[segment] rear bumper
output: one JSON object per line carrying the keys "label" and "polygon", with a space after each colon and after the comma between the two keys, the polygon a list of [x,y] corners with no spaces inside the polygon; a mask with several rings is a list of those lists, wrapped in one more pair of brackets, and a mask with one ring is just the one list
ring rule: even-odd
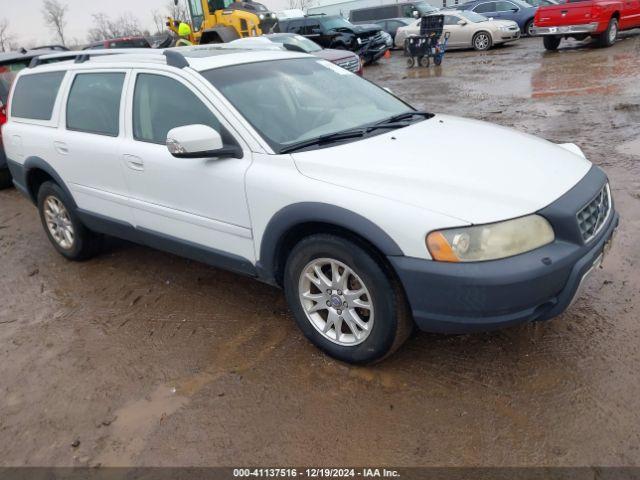
{"label": "rear bumper", "polygon": [[552,35],[562,35],[585,34],[597,33],[599,25],[598,21],[586,24],[570,25],[559,26],[543,27],[534,26],[532,31],[533,35],[539,36]]}
{"label": "rear bumper", "polygon": [[576,214],[607,180],[603,173],[594,167],[584,180],[553,204],[539,212],[551,222],[556,232],[556,239],[553,243],[530,252],[501,260],[469,263],[446,263],[406,257],[388,257],[403,285],[416,323],[421,330],[445,333],[464,333],[490,330],[524,322],[546,320],[561,314],[572,302],[584,277],[600,259],[619,222],[619,218],[613,206],[606,222],[596,237],[585,244],[581,240],[574,238],[573,225],[568,225],[572,218],[577,229]]}

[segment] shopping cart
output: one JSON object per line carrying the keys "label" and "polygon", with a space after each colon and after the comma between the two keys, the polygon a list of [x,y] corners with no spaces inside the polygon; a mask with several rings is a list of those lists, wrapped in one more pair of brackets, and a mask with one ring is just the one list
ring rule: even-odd
{"label": "shopping cart", "polygon": [[404,52],[407,57],[407,67],[411,68],[417,65],[424,67],[428,67],[432,57],[436,66],[441,64],[445,54],[450,32],[446,32],[443,37],[444,15],[431,15],[422,17],[421,22],[419,35],[411,35],[405,39]]}

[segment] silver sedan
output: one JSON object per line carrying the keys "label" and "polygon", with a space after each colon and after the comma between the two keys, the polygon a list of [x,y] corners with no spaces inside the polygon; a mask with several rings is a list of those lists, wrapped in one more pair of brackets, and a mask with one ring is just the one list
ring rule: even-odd
{"label": "silver sedan", "polygon": [[[444,32],[450,35],[447,48],[473,48],[480,51],[489,50],[492,46],[520,39],[520,30],[516,22],[508,20],[494,20],[470,11],[452,11],[438,12],[445,15],[444,24]],[[407,26],[398,28],[394,44],[399,48],[404,48],[405,39],[411,35],[420,35],[420,18]]]}

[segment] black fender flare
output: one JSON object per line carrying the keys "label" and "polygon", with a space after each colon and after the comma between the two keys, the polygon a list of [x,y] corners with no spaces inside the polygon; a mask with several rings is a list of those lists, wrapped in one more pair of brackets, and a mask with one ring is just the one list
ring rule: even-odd
{"label": "black fender flare", "polygon": [[397,243],[380,227],[368,219],[357,213],[331,204],[311,202],[302,202],[287,206],[275,213],[267,225],[263,234],[260,246],[260,254],[257,266],[260,278],[275,285],[279,258],[281,243],[289,231],[298,226],[309,223],[320,223],[341,228],[350,231],[371,243],[383,254],[387,256],[400,256],[404,255]]}
{"label": "black fender flare", "polygon": [[77,209],[77,205],[72,194],[62,179],[52,166],[40,157],[33,156],[27,158],[23,164],[24,172],[24,186],[29,195],[29,197],[33,203],[37,205],[37,194],[29,189],[29,179],[32,172],[37,169],[43,171],[53,178],[53,179],[64,192],[70,200],[74,209]]}

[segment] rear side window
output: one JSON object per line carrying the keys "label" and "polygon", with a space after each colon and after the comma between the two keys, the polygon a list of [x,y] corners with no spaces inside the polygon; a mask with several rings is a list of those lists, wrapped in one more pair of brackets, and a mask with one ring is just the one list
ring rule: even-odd
{"label": "rear side window", "polygon": [[486,3],[482,3],[475,7],[473,11],[477,13],[481,13],[494,12],[496,7],[495,3],[493,2],[490,2]]}
{"label": "rear side window", "polygon": [[150,74],[139,74],[136,82],[133,105],[133,131],[135,140],[161,144],[165,144],[168,132],[172,129],[177,127],[195,124],[207,125],[219,132],[225,138],[225,133],[213,113],[202,103],[198,97],[185,86],[176,80],[162,76]]}
{"label": "rear side window", "polygon": [[70,91],[67,103],[67,128],[71,130],[111,136],[117,136],[119,132],[119,119],[122,91],[125,75],[124,73],[87,73],[76,76]]}
{"label": "rear side window", "polygon": [[19,78],[15,88],[11,103],[11,115],[16,117],[37,120],[51,120],[53,109],[61,83],[66,72],[50,72],[52,73],[31,74],[23,76]]}

